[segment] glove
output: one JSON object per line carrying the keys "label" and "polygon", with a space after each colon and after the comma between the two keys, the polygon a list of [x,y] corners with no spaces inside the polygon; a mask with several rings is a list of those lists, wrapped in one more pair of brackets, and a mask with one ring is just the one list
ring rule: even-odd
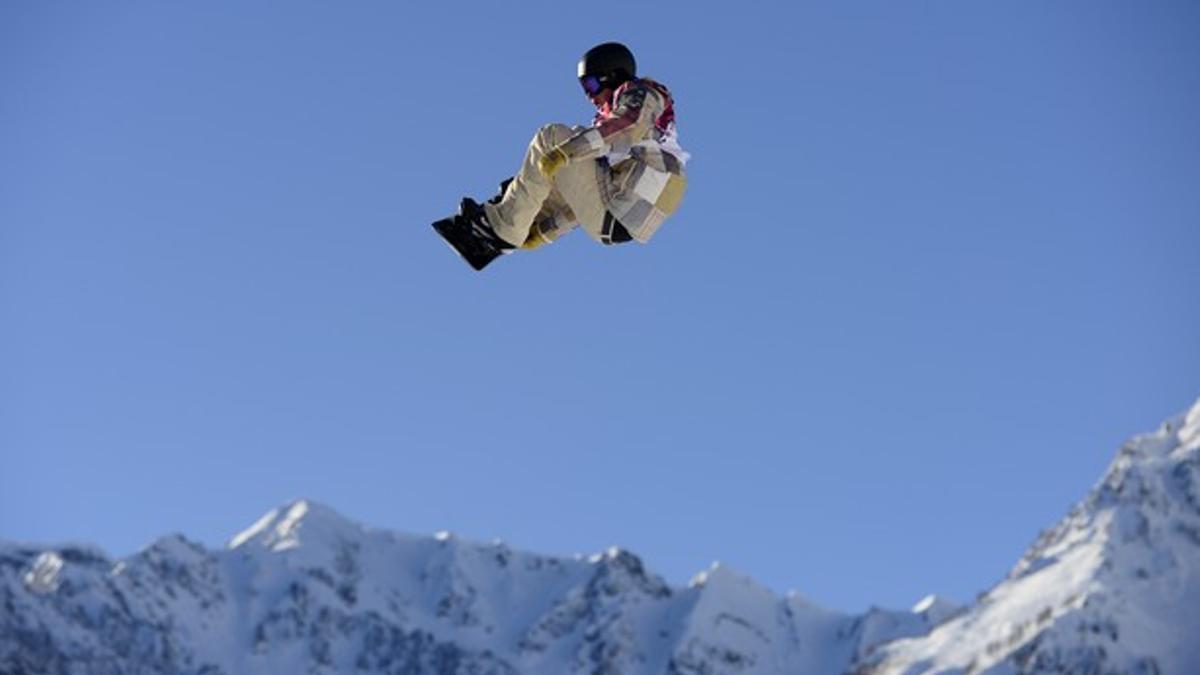
{"label": "glove", "polygon": [[551,242],[552,240],[544,235],[541,227],[539,223],[535,222],[531,228],[524,242],[522,243],[520,248],[524,250],[533,250],[543,245]]}
{"label": "glove", "polygon": [[555,147],[539,159],[538,166],[540,172],[548,179],[553,178],[555,173],[568,163],[569,159],[563,150],[559,147]]}
{"label": "glove", "polygon": [[541,235],[540,232],[532,231],[520,247],[523,250],[533,250],[538,248],[547,243],[549,241]]}

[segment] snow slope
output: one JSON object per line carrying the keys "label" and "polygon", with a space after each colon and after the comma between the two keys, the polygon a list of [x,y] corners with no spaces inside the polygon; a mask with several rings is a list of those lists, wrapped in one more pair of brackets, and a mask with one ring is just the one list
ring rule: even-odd
{"label": "snow slope", "polygon": [[1128,441],[1092,492],[1057,526],[1043,533],[1008,575],[967,612],[939,626],[926,636],[887,644],[856,670],[864,675],[935,673],[1157,673],[1187,675],[1200,673],[1200,403],[1187,414],[1167,422],[1156,432]]}
{"label": "snow slope", "polygon": [[215,552],[179,536],[164,537],[134,556],[116,562],[87,545],[49,547],[0,544],[0,675],[46,673],[144,673],[252,675],[260,673],[404,673],[408,675],[495,674],[747,675],[973,673],[1200,673],[1200,406],[1125,446],[1097,487],[1060,524],[1042,534],[1005,580],[965,609],[931,596],[909,611],[872,610],[857,616],[826,610],[794,595],[782,599],[734,570],[716,564],[685,587],[670,587],[630,552],[613,548],[585,559],[552,557],[511,550],[504,544],[465,541],[446,533],[422,537],[363,527],[312,501],[297,501],[270,512]]}

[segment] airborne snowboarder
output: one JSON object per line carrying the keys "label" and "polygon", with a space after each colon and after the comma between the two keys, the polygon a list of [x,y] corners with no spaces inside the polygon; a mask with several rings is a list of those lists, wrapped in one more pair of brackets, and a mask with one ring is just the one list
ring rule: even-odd
{"label": "airborne snowboarder", "polygon": [[686,185],[684,165],[689,156],[678,144],[672,95],[664,85],[645,77],[638,78],[634,55],[623,44],[608,42],[588,50],[578,62],[578,79],[586,95],[597,108],[591,127],[548,124],[537,130],[518,173],[501,184],[500,194],[483,204],[464,197],[458,215],[435,222],[432,226],[478,271],[496,258],[517,248],[530,250],[551,242],[578,226],[599,243],[608,245],[634,241],[645,243],[680,204]]}

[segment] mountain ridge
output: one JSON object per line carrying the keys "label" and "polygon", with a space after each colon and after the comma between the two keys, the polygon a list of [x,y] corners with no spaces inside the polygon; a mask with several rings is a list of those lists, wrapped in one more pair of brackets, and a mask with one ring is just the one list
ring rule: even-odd
{"label": "mountain ridge", "polygon": [[501,542],[481,543],[442,533],[426,537],[364,526],[315,501],[299,499],[269,511],[219,549],[209,549],[178,534],[161,537],[136,554],[115,561],[91,545],[43,546],[0,542],[0,673],[175,673],[199,675],[274,673],[536,674],[545,673],[708,675],[986,673],[990,675],[1061,672],[1135,674],[1200,672],[1200,652],[1188,637],[1200,631],[1200,585],[1200,401],[1186,413],[1126,443],[1093,489],[1057,524],[1043,531],[1001,581],[965,608],[931,596],[906,612],[877,609],[851,614],[823,608],[792,592],[782,597],[726,565],[717,564],[677,587],[648,570],[636,554],[616,547],[585,557],[558,557],[513,550]]}

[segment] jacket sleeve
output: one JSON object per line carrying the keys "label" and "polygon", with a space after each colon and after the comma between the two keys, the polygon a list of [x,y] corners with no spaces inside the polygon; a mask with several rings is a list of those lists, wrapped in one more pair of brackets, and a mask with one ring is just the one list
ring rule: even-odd
{"label": "jacket sleeve", "polygon": [[663,106],[660,94],[643,85],[630,87],[619,95],[612,115],[593,126],[575,135],[559,146],[571,161],[598,158],[611,152],[614,146],[628,146],[647,137],[657,115],[661,113]]}

